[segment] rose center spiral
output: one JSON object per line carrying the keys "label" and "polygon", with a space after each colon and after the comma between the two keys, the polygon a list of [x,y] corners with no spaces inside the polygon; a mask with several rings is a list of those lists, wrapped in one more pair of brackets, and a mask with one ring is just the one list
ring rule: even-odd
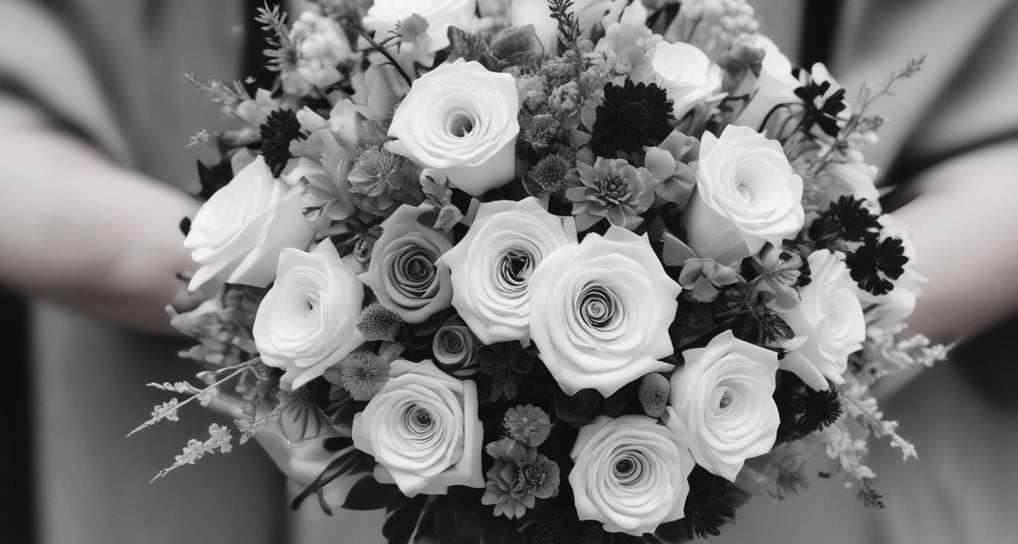
{"label": "rose center spiral", "polygon": [[504,292],[517,292],[524,289],[535,267],[535,258],[531,253],[523,249],[514,248],[508,251],[502,256],[498,264],[498,283]]}
{"label": "rose center spiral", "polygon": [[416,435],[426,435],[430,433],[434,426],[434,420],[432,414],[426,409],[418,405],[415,405],[406,411],[405,420],[408,429]]}
{"label": "rose center spiral", "polygon": [[458,112],[451,115],[447,122],[447,129],[448,133],[456,137],[462,138],[468,135],[473,131],[475,126],[474,119],[468,114],[462,112]]}
{"label": "rose center spiral", "polygon": [[611,327],[621,316],[623,308],[616,294],[603,286],[589,286],[582,291],[579,300],[578,314],[585,324],[596,329],[605,329]]}
{"label": "rose center spiral", "polygon": [[613,475],[618,482],[623,485],[633,485],[639,482],[643,478],[645,470],[645,460],[638,454],[627,452],[617,459],[613,467]]}

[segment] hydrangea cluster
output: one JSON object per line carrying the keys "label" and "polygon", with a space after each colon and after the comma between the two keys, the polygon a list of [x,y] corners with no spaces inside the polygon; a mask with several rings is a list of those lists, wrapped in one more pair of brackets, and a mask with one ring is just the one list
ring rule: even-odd
{"label": "hydrangea cluster", "polygon": [[[513,0],[510,4],[472,0],[379,0],[349,3],[321,2],[288,25],[280,10],[262,9],[257,20],[271,33],[268,57],[280,80],[269,90],[215,82],[201,85],[241,126],[197,137],[217,160],[200,166],[203,207],[182,225],[197,270],[185,276],[191,289],[209,296],[197,309],[172,316],[174,325],[201,343],[183,354],[206,365],[197,384],[152,383],[170,396],[140,428],[175,419],[189,402],[228,409],[242,442],[257,436],[288,475],[304,488],[293,504],[315,495],[323,508],[388,509],[387,537],[398,542],[674,542],[721,532],[742,499],[747,481],[761,494],[783,497],[804,486],[803,461],[821,455],[872,506],[882,505],[864,458],[871,437],[886,437],[909,458],[916,454],[868,391],[878,377],[944,357],[943,348],[900,336],[921,284],[908,234],[881,210],[871,168],[858,148],[880,124],[865,112],[874,95],[855,105],[822,65],[798,69],[762,35],[745,0]],[[210,438],[190,443],[170,469],[231,448],[232,430],[214,425]]]}

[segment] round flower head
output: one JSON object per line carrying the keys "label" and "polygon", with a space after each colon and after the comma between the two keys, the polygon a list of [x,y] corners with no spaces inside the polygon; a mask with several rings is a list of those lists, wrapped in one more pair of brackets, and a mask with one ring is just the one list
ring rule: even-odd
{"label": "round flower head", "polygon": [[397,108],[388,132],[392,140],[384,147],[392,152],[409,158],[420,165],[437,170],[439,174],[447,176],[453,185],[475,197],[510,181],[515,173],[515,144],[519,131],[517,116],[519,105],[514,79],[510,74],[490,72],[476,61],[459,61],[443,64],[414,81],[410,91]]}
{"label": "round flower head", "polygon": [[688,476],[694,465],[688,451],[681,446],[672,432],[653,418],[639,415],[626,415],[615,419],[602,415],[581,429],[570,455],[575,464],[569,475],[569,482],[573,490],[576,509],[580,520],[592,520],[602,522],[605,531],[639,536],[655,530],[660,524],[684,518],[684,504],[689,492]]}
{"label": "round flower head", "polygon": [[448,269],[438,266],[435,261],[452,246],[445,235],[419,223],[418,218],[428,210],[403,205],[382,223],[382,234],[373,245],[369,268],[358,277],[372,289],[379,303],[398,315],[406,323],[420,323],[435,313],[449,306],[452,295]]}
{"label": "round flower head", "polygon": [[631,229],[641,224],[643,220],[639,215],[649,209],[655,198],[653,174],[645,168],[636,168],[623,159],[605,159],[598,156],[593,166],[583,162],[577,164],[579,175],[579,184],[566,190],[565,197],[573,203],[572,212],[576,219],[578,229],[584,231],[606,216],[611,224]]}
{"label": "round flower head", "polygon": [[527,341],[529,337],[531,298],[529,284],[532,273],[546,257],[561,247],[577,244],[573,221],[549,214],[534,197],[519,202],[499,201],[480,204],[476,217],[466,236],[440,259],[439,263],[450,267],[453,288],[453,305],[474,334],[485,344],[516,340]]}
{"label": "round flower head", "polygon": [[360,312],[364,295],[363,287],[354,274],[345,267],[334,246],[326,240],[311,253],[287,249],[280,256],[277,279],[259,306],[253,326],[254,343],[265,365],[284,369],[285,373],[280,380],[280,386],[285,389],[297,388],[322,374],[328,368],[338,363],[347,355],[364,342],[364,337],[356,330],[356,320]]}
{"label": "round flower head", "polygon": [[436,332],[433,338],[432,347],[436,366],[450,374],[461,378],[475,374],[478,370],[478,360],[477,355],[481,344],[468,327],[459,316],[454,315],[445,321]]}
{"label": "round flower head", "polygon": [[477,414],[477,393],[474,381],[457,379],[443,373],[430,360],[417,363],[397,359],[391,365],[391,377],[379,393],[372,398],[365,409],[354,416],[352,432],[354,447],[374,457],[378,464],[374,476],[382,483],[395,483],[404,495],[413,497],[420,493],[432,495],[444,495],[451,484],[479,488],[484,486],[481,465],[483,430]]}
{"label": "round flower head", "polygon": [[191,258],[201,266],[193,275],[188,288],[193,291],[214,280],[264,287],[272,282],[282,248],[306,248],[313,235],[313,228],[300,212],[302,190],[289,187],[279,179],[275,179],[263,158],[259,156],[235,176],[231,182],[214,194],[201,207],[192,221],[184,246],[191,251]]}
{"label": "round flower head", "polygon": [[668,425],[691,451],[696,463],[712,473],[734,482],[746,459],[765,454],[773,447],[780,421],[777,408],[772,397],[776,386],[777,356],[774,352],[735,338],[731,331],[725,331],[712,339],[705,348],[690,349],[683,352],[684,365],[672,374]]}
{"label": "round flower head", "polygon": [[667,331],[675,316],[680,286],[667,276],[650,246],[648,239],[621,228],[611,227],[604,236],[590,234],[579,245],[562,248],[548,256],[535,271],[530,281],[532,300],[530,333],[544,363],[563,390],[570,395],[587,388],[595,389],[607,397],[626,384],[652,372],[672,370],[673,365],[657,360],[672,354],[673,348]]}
{"label": "round flower head", "polygon": [[609,83],[605,85],[603,102],[597,108],[597,116],[592,129],[591,147],[598,156],[613,158],[620,152],[632,153],[640,150],[645,146],[655,146],[662,142],[672,131],[671,123],[674,119],[673,112],[673,102],[669,100],[666,92],[655,84],[635,83],[627,78],[622,86]]}
{"label": "round flower head", "polygon": [[802,206],[803,182],[794,172],[780,144],[749,128],[728,125],[719,138],[708,132],[704,134],[701,143],[696,188],[683,216],[690,247],[701,257],[709,257],[722,264],[734,267],[744,258],[759,252],[767,242],[780,248],[783,239],[792,239],[803,227],[805,214]]}

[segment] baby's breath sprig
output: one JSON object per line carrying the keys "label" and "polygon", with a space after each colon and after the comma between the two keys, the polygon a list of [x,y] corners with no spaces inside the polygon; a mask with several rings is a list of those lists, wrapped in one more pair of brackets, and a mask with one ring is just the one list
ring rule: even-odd
{"label": "baby's breath sprig", "polygon": [[209,428],[209,438],[203,441],[191,438],[180,455],[175,456],[175,462],[170,466],[163,469],[152,479],[150,483],[166,475],[173,470],[182,466],[194,463],[206,455],[221,453],[225,454],[231,452],[233,436],[229,428],[212,422]]}
{"label": "baby's breath sprig", "polygon": [[208,375],[213,376],[232,370],[228,375],[217,380],[208,380],[212,383],[201,389],[182,381],[176,384],[164,383],[151,383],[147,385],[165,391],[171,391],[177,393],[190,393],[189,397],[182,401],[174,398],[153,408],[152,417],[128,433],[127,438],[146,428],[150,427],[163,420],[172,421],[178,421],[178,412],[180,408],[196,400],[203,406],[207,406],[218,393],[218,387],[240,375],[246,370],[254,366],[260,360],[256,358],[230,367],[225,367],[209,373]]}

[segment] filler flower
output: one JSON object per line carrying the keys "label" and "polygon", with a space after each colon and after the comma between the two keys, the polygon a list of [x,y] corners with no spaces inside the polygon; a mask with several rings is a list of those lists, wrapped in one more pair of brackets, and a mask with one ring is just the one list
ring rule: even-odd
{"label": "filler flower", "polygon": [[674,103],[669,99],[665,90],[655,84],[635,83],[627,78],[622,86],[609,83],[605,85],[603,102],[597,108],[597,115],[592,129],[591,148],[598,156],[613,158],[620,152],[632,153],[640,150],[645,146],[657,146],[673,131],[671,124],[675,119],[673,112]]}
{"label": "filler flower", "polygon": [[552,427],[549,416],[540,408],[528,404],[514,407],[507,410],[504,419],[503,424],[508,433],[509,437],[529,447],[538,447],[549,437]]}
{"label": "filler flower", "polygon": [[517,89],[512,75],[488,71],[477,61],[465,62],[461,60],[442,65],[415,80],[410,91],[397,108],[388,132],[389,137],[397,139],[386,143],[386,149],[447,176],[452,184],[464,191],[476,196],[510,181],[515,174],[515,144],[519,131],[517,113],[519,108]]}
{"label": "filler flower", "polygon": [[618,227],[611,227],[605,235],[589,234],[579,245],[564,247],[548,256],[534,272],[530,284],[532,300],[530,334],[547,368],[565,392],[571,395],[584,388],[594,388],[607,397],[626,384],[652,372],[672,370],[673,365],[657,360],[672,354],[673,348],[667,331],[675,316],[681,287],[668,277],[652,249],[647,238]]}
{"label": "filler flower", "polygon": [[648,169],[634,167],[623,159],[607,159],[598,157],[593,166],[581,161],[577,163],[580,185],[568,188],[564,196],[573,203],[572,213],[576,218],[578,230],[582,231],[587,229],[605,216],[614,225],[632,229],[644,221],[639,215],[649,209],[655,200],[654,183],[654,176]]}
{"label": "filler flower", "polygon": [[420,323],[435,313],[449,306],[452,296],[451,284],[448,269],[438,266],[435,261],[452,246],[445,235],[419,223],[418,218],[428,209],[411,207],[403,205],[382,223],[383,235],[374,243],[368,270],[358,277],[371,288],[379,303],[399,315],[402,320],[408,323]]}
{"label": "filler flower", "polygon": [[458,485],[480,488],[484,486],[481,464],[483,429],[477,414],[477,396],[475,382],[468,380],[460,380],[445,374],[430,361],[416,363],[397,359],[391,366],[391,378],[378,394],[374,396],[363,411],[354,416],[352,432],[353,443],[356,448],[374,457],[378,464],[374,473],[377,481],[395,483],[405,496],[413,497],[420,493],[432,495],[445,494],[449,486]]}
{"label": "filler flower", "polygon": [[687,479],[694,465],[688,451],[680,445],[671,431],[651,417],[639,415],[626,415],[615,419],[602,415],[580,430],[570,455],[575,464],[569,475],[569,482],[573,490],[576,509],[580,520],[592,520],[602,522],[605,531],[639,536],[655,530],[660,524],[684,518],[685,503],[690,489]]}
{"label": "filler flower", "polygon": [[536,499],[549,499],[557,494],[560,482],[560,469],[557,463],[548,459],[545,455],[537,453],[535,449],[530,449],[526,459],[519,462],[503,459],[496,459],[494,464],[486,474],[487,480],[484,494],[481,499],[481,504],[494,506],[494,516],[505,515],[508,519],[520,518],[536,504]]}
{"label": "filler flower", "polygon": [[474,334],[485,344],[528,339],[531,305],[530,279],[533,272],[547,256],[562,247],[576,244],[576,233],[571,220],[549,214],[535,197],[517,202],[498,201],[481,204],[471,228],[463,239],[440,259],[439,263],[448,266],[451,272],[453,305]]}
{"label": "filler flower", "polygon": [[675,430],[680,440],[689,447],[696,463],[712,473],[734,482],[746,459],[768,453],[775,443],[780,416],[772,398],[776,385],[777,353],[735,338],[731,331],[725,331],[711,340],[706,347],[683,351],[684,365],[672,375],[668,426]]}
{"label": "filler flower", "polygon": [[390,362],[384,358],[370,351],[357,351],[347,356],[341,363],[341,377],[343,387],[349,392],[352,399],[356,401],[368,401],[380,392],[389,379],[390,371]]}

